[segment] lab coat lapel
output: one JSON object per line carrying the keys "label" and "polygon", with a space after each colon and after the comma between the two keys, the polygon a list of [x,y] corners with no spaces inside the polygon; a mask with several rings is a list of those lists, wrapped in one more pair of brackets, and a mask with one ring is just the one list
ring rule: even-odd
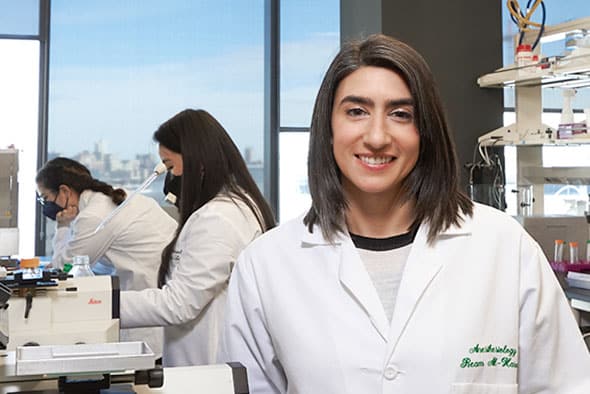
{"label": "lab coat lapel", "polygon": [[368,316],[372,324],[378,332],[385,342],[388,334],[389,326],[381,301],[370,278],[352,241],[348,235],[340,234],[334,242],[332,243],[324,239],[318,226],[315,226],[313,233],[305,231],[302,237],[302,244],[313,247],[322,246],[328,246],[333,248],[339,255],[338,277],[340,282],[349,294]]}
{"label": "lab coat lapel", "polygon": [[437,256],[435,249],[427,244],[427,226],[421,226],[417,233],[405,267],[397,297],[388,338],[389,338],[388,351],[389,358],[393,352],[396,346],[424,293],[442,267],[441,256]]}
{"label": "lab coat lapel", "polygon": [[368,315],[372,324],[382,337],[384,341],[387,341],[387,335],[389,327],[381,301],[379,298],[371,279],[364,266],[357,251],[350,238],[342,239],[339,272],[339,279],[342,284]]}

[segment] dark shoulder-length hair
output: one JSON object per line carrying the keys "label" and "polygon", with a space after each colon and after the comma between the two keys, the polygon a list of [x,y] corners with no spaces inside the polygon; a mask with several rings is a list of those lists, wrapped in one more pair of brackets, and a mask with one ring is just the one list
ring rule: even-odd
{"label": "dark shoulder-length hair", "polygon": [[227,132],[213,116],[203,110],[186,109],[164,122],[153,135],[154,141],[172,151],[182,155],[183,169],[181,181],[181,190],[179,210],[179,224],[174,238],[163,251],[158,276],[158,286],[163,287],[169,269],[171,256],[178,237],[188,218],[197,210],[223,191],[231,198],[239,198],[249,207],[256,217],[262,230],[265,231],[275,226],[275,221],[270,207],[259,190],[248,170],[245,162],[236,146]]}
{"label": "dark shoulder-length hair", "polygon": [[126,198],[126,192],[122,189],[118,188],[114,189],[111,185],[94,178],[86,166],[74,160],[63,157],[57,157],[45,163],[43,167],[38,171],[35,182],[56,193],[59,191],[60,185],[65,185],[72,189],[79,194],[86,190],[90,190],[102,193],[110,197],[116,205],[120,205]]}
{"label": "dark shoulder-length hair", "polygon": [[312,205],[303,220],[311,233],[314,225],[319,225],[325,238],[332,241],[338,232],[344,232],[344,215],[347,204],[342,188],[339,169],[333,155],[331,118],[335,93],[340,82],[354,71],[366,66],[385,68],[397,73],[406,83],[411,93],[414,103],[415,120],[420,139],[419,157],[415,167],[402,183],[403,196],[406,200],[415,199],[415,217],[411,228],[415,229],[422,221],[429,224],[428,242],[432,243],[440,232],[461,221],[461,214],[472,215],[474,203],[460,190],[458,159],[436,83],[429,67],[421,55],[405,43],[378,33],[363,40],[345,44],[330,65],[319,89],[312,116],[308,162],[308,177]]}

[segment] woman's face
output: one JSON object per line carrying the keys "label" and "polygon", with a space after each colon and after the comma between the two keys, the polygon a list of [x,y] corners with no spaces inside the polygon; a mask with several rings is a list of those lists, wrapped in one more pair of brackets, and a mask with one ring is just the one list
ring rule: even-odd
{"label": "woman's face", "polygon": [[65,185],[60,185],[57,192],[47,188],[41,183],[37,183],[37,188],[38,200],[44,202],[52,202],[63,208],[74,205],[78,205],[78,194],[74,190],[69,187]]}
{"label": "woman's face", "polygon": [[160,144],[159,147],[159,155],[162,161],[166,166],[168,170],[175,176],[181,176],[183,171],[183,166],[182,155],[173,151],[168,149]]}
{"label": "woman's face", "polygon": [[331,119],[333,138],[333,154],[342,175],[342,183],[345,194],[348,198],[382,194],[389,196],[398,192],[402,182],[414,168],[418,159],[420,140],[415,121],[413,99],[407,85],[397,73],[385,68],[366,66],[355,71],[341,81],[335,93]]}
{"label": "woman's face", "polygon": [[42,183],[37,183],[37,200],[43,205],[43,214],[53,220],[58,220],[58,222],[67,224],[76,217],[78,213],[79,197],[78,193],[68,186],[63,184],[59,186],[57,192],[45,187]]}

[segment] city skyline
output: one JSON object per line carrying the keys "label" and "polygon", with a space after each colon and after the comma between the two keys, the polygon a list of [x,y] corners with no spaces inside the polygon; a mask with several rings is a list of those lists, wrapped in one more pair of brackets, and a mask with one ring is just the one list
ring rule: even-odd
{"label": "city skyline", "polygon": [[[153,171],[160,160],[156,153],[135,153],[133,158],[120,158],[118,154],[109,151],[107,141],[99,140],[94,142],[94,147],[93,151],[85,150],[69,155],[58,152],[48,152],[48,160],[58,157],[68,157],[81,163],[89,169],[93,177],[117,187],[122,187],[126,189],[133,189],[140,185]],[[263,160],[253,159],[253,147],[247,147],[241,153],[251,174],[261,191],[263,190],[263,179],[264,173]],[[162,190],[164,177],[159,177],[145,193],[159,200],[156,196],[158,192]]]}

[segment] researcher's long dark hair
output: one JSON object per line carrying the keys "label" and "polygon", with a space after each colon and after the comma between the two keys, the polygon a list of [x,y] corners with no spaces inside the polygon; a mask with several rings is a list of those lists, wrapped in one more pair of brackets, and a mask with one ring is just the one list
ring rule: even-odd
{"label": "researcher's long dark hair", "polygon": [[179,224],[174,238],[163,250],[161,263],[158,274],[158,286],[163,287],[170,265],[171,256],[180,233],[189,217],[197,210],[223,191],[231,198],[237,198],[244,202],[256,216],[262,230],[265,231],[275,226],[275,221],[270,207],[259,190],[248,170],[245,162],[236,146],[227,132],[213,116],[203,110],[186,109],[171,118],[160,126],[153,136],[154,141],[166,148],[182,155],[183,169],[182,173],[179,212]]}
{"label": "researcher's long dark hair", "polygon": [[411,199],[415,201],[415,217],[411,228],[415,229],[422,221],[429,224],[428,242],[433,243],[437,234],[454,224],[460,224],[461,214],[472,215],[473,203],[459,188],[459,169],[457,156],[436,83],[431,71],[422,56],[405,43],[384,35],[371,35],[366,40],[346,43],[331,63],[318,92],[312,117],[308,158],[308,176],[312,205],[303,220],[311,232],[316,224],[320,226],[322,233],[326,239],[333,240],[337,233],[345,231],[344,217],[347,206],[340,179],[341,175],[333,154],[331,118],[335,93],[340,82],[349,75],[360,68],[366,66],[385,68],[397,73],[406,83],[411,93],[414,103],[415,120],[420,139],[419,157],[415,167],[402,183],[403,198],[407,201]]}
{"label": "researcher's long dark hair", "polygon": [[56,193],[59,191],[60,185],[66,185],[75,191],[79,194],[86,190],[90,190],[102,193],[110,197],[116,205],[120,205],[126,198],[126,192],[122,189],[118,188],[114,189],[111,185],[94,178],[93,177],[87,167],[77,161],[63,157],[57,157],[45,163],[43,167],[38,171],[35,182]]}

